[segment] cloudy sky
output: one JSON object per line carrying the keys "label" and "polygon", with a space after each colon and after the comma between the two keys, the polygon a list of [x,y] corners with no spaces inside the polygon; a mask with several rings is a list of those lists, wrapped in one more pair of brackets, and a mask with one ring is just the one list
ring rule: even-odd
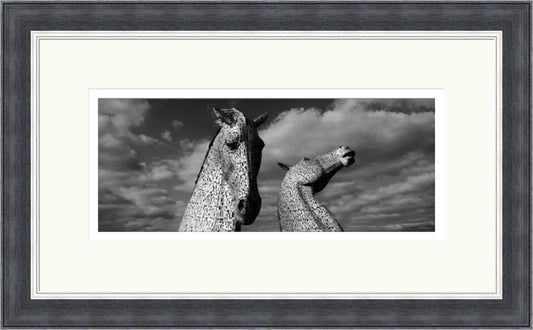
{"label": "cloudy sky", "polygon": [[265,112],[269,112],[269,119],[258,131],[265,143],[258,183],[263,205],[260,213],[253,225],[243,226],[242,231],[279,231],[276,204],[280,184],[285,172],[277,166],[277,161],[292,165],[304,157],[311,157],[331,151],[340,145],[348,145],[357,152],[355,164],[338,172],[323,191],[315,196],[338,218],[345,231],[415,231],[434,230],[434,203],[435,169],[434,165],[435,131],[434,99],[171,99],[99,99],[99,231],[177,231],[208,145],[216,129],[215,119],[210,109],[213,105],[221,108],[236,107],[251,119]]}

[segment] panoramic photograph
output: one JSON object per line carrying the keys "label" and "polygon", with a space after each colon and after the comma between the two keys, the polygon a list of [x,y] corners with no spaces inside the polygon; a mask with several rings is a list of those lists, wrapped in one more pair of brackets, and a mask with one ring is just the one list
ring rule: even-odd
{"label": "panoramic photograph", "polygon": [[99,98],[98,103],[98,232],[306,232],[435,232],[435,98],[326,99],[322,98],[290,99],[183,99]]}

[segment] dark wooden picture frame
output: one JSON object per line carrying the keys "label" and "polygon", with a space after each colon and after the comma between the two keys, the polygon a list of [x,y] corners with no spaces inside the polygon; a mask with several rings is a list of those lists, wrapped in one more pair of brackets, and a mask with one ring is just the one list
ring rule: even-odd
{"label": "dark wooden picture frame", "polygon": [[[293,2],[289,1],[243,2],[180,2],[4,1],[2,5],[2,244],[2,328],[70,328],[123,327],[127,328],[254,327],[350,327],[379,328],[384,327],[527,328],[531,326],[531,102],[531,1],[501,2]],[[32,30],[344,30],[405,31],[428,30],[486,30],[503,31],[503,300],[216,300],[30,300],[30,35]]]}

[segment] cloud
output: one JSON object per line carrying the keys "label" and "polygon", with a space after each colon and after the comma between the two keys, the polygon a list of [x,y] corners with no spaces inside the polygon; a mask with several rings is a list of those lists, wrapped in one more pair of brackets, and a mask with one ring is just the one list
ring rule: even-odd
{"label": "cloud", "polygon": [[360,167],[367,166],[374,162],[389,161],[413,150],[425,150],[432,151],[434,147],[434,112],[414,112],[410,114],[368,109],[366,103],[355,100],[344,100],[336,102],[332,109],[325,111],[318,109],[293,109],[284,112],[274,119],[270,126],[259,133],[265,142],[264,159],[263,164],[266,170],[274,170],[278,161],[293,164],[303,157],[311,157],[328,152],[340,145],[348,145],[357,152]]}
{"label": "cloud", "polygon": [[[331,210],[339,213],[358,212],[375,213],[382,212],[386,207],[395,209],[399,206],[410,204],[417,204],[422,197],[417,193],[422,193],[425,195],[434,188],[434,173],[424,173],[418,175],[406,177],[402,182],[397,182],[370,190],[356,189],[352,192],[345,191],[342,197],[337,195],[331,206]],[[349,185],[354,183],[347,183]]]}
{"label": "cloud", "polygon": [[182,126],[184,126],[183,122],[182,122],[178,120],[173,120],[171,124],[174,128],[184,127]]}
{"label": "cloud", "polygon": [[178,144],[179,144],[180,148],[185,151],[190,151],[194,149],[196,146],[198,144],[186,138],[181,140],[180,140]]}
{"label": "cloud", "polygon": [[146,161],[139,154],[144,148],[152,147],[158,144],[160,140],[137,131],[142,126],[150,109],[150,104],[146,100],[128,99],[99,99],[99,146],[98,150],[99,176],[99,230],[105,231],[128,230],[167,230],[177,226],[181,202],[177,203],[163,182],[176,176],[176,164],[170,160],[163,159]]}
{"label": "cloud", "polygon": [[184,201],[176,201],[169,197],[165,189],[134,186],[135,187],[122,187],[115,189],[106,189],[100,192],[99,201],[99,231],[162,231],[177,230],[182,214],[180,211],[183,207]]}
{"label": "cloud", "polygon": [[169,142],[172,142],[172,139],[170,131],[167,130],[162,133],[161,132],[161,137],[165,140]]}
{"label": "cloud", "polygon": [[135,146],[147,146],[155,144],[160,141],[152,137],[143,134],[139,134],[137,135],[133,135],[130,137],[131,143]]}
{"label": "cloud", "polygon": [[147,181],[152,182],[157,181],[168,180],[176,176],[178,171],[177,164],[175,160],[165,159],[166,160],[156,161],[149,164],[150,165],[143,164],[144,169],[143,174],[139,175],[139,180],[145,182]]}
{"label": "cloud", "polygon": [[148,162],[142,162],[139,169],[135,171],[115,170],[107,170],[99,169],[99,231],[176,231],[185,209],[186,201],[174,192],[173,185],[177,177],[178,165],[175,159],[163,159],[158,161]]}
{"label": "cloud", "polygon": [[137,127],[143,123],[146,115],[150,108],[148,102],[144,100],[130,99],[99,99],[98,119],[99,127],[98,149],[99,155],[99,168],[102,169],[126,170],[139,169],[137,155],[135,148],[153,145],[160,141],[144,134],[133,134],[132,128]]}
{"label": "cloud", "polygon": [[191,146],[189,150],[178,153],[178,157],[168,158],[156,160],[139,162],[134,153],[130,153],[131,161],[130,168],[123,167],[107,167],[99,169],[99,231],[177,231],[196,178],[208,147],[209,141],[198,141]]}
{"label": "cloud", "polygon": [[[431,112],[435,112],[435,103],[434,99],[361,99],[356,100],[350,100],[351,103],[357,103],[361,107],[373,111],[379,111],[403,113],[410,114],[414,113]],[[341,103],[346,102],[345,100],[340,100],[335,103]]]}
{"label": "cloud", "polygon": [[119,133],[125,134],[129,131],[130,127],[138,126],[144,122],[144,118],[150,107],[146,100],[128,99],[99,99],[99,132],[109,130],[111,127]]}

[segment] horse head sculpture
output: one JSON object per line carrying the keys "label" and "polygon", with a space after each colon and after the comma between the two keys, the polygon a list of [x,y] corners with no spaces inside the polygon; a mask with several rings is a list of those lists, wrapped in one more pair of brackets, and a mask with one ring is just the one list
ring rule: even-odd
{"label": "horse head sculpture", "polygon": [[241,225],[248,225],[254,222],[261,208],[261,200],[257,186],[257,175],[259,171],[264,143],[257,133],[258,127],[266,121],[268,115],[264,114],[253,120],[246,118],[243,113],[234,108],[228,109],[219,109],[213,108],[219,129],[211,142],[196,181],[194,189],[180,226],[180,231],[240,231]]}
{"label": "horse head sculpture", "polygon": [[307,158],[303,158],[300,162],[290,167],[282,163],[278,163],[282,168],[288,171],[282,182],[278,200],[278,216],[280,223],[281,231],[342,231],[342,228],[335,218],[328,209],[315,200],[314,195],[324,189],[331,179],[341,168],[351,166],[354,162],[355,152],[348,147],[344,146],[340,147],[330,152],[311,159]]}

